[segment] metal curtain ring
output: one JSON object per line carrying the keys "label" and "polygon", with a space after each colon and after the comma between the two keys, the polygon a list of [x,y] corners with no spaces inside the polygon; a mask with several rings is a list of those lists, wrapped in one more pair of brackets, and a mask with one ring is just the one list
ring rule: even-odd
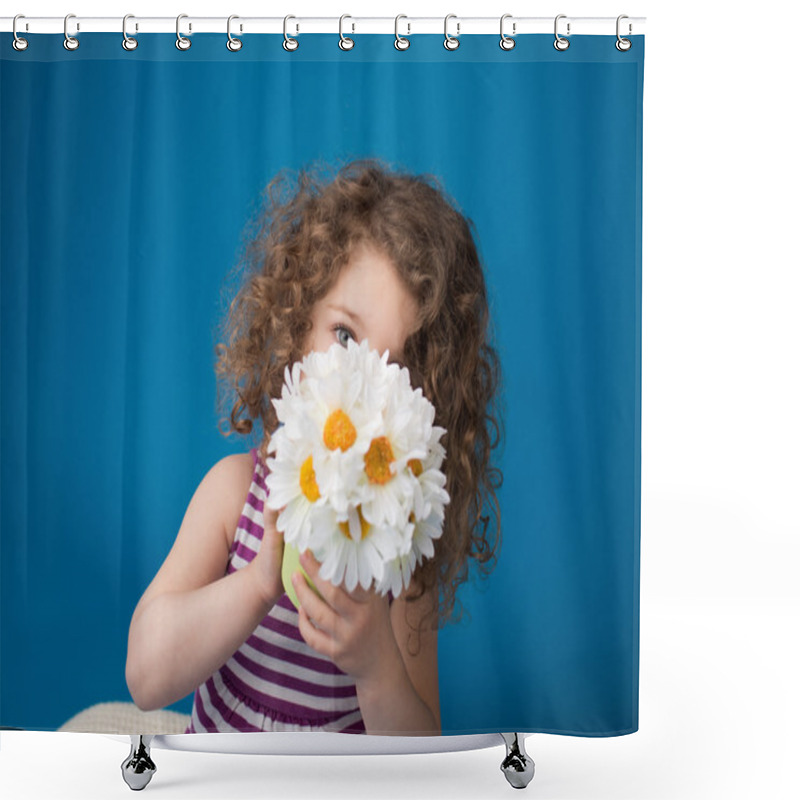
{"label": "metal curtain ring", "polygon": [[[567,18],[568,15],[560,14],[556,16],[554,26],[555,37],[554,46],[558,51],[563,51],[569,48],[570,44],[569,40],[559,36],[558,29],[558,21],[563,18]],[[567,26],[567,36],[570,36],[570,24],[568,21]]]}
{"label": "metal curtain ring", "polygon": [[[191,40],[181,35],[180,30],[180,20],[183,18],[188,18],[188,14],[179,14],[176,20],[176,48],[182,51],[188,50],[191,46]],[[191,32],[191,25],[190,30]]]}
{"label": "metal curtain ring", "polygon": [[226,44],[227,49],[232,52],[238,51],[242,48],[243,44],[242,40],[232,36],[231,31],[231,20],[240,18],[236,15],[229,15],[227,23],[227,32],[228,40]]}
{"label": "metal curtain ring", "polygon": [[129,51],[135,50],[138,45],[138,39],[128,36],[126,30],[127,20],[130,18],[136,18],[131,14],[124,15],[122,26],[123,39],[121,44],[123,48]]}
{"label": "metal curtain ring", "polygon": [[[402,18],[408,19],[406,15],[400,14],[395,19],[395,40],[394,45],[397,50],[403,51],[410,47],[410,39],[400,36],[398,30],[399,20]],[[406,23],[408,28],[407,35],[410,35],[410,23]]]}
{"label": "metal curtain ring", "polygon": [[14,17],[12,25],[13,39],[13,46],[15,50],[20,51],[27,49],[29,43],[26,39],[18,36],[16,27],[17,25],[17,20],[21,18],[25,18],[23,14],[19,14]]}
{"label": "metal curtain ring", "polygon": [[77,49],[79,45],[79,42],[77,38],[69,36],[68,31],[68,22],[69,18],[75,18],[76,14],[66,14],[64,22],[64,34],[65,38],[63,44],[64,48],[71,51]]}
{"label": "metal curtain ring", "polygon": [[[354,39],[343,36],[343,22],[345,18],[352,19],[352,18],[349,14],[345,14],[340,17],[339,24],[339,48],[346,51],[352,49],[354,46]],[[354,32],[356,26],[351,22],[352,32]]]}
{"label": "metal curtain ring", "polygon": [[[623,52],[629,50],[633,43],[628,39],[620,36],[620,20],[630,18],[626,15],[621,15],[617,18],[616,29],[617,40],[615,45],[618,50]],[[629,22],[629,35],[631,34],[632,28],[631,24]]]}
{"label": "metal curtain ring", "polygon": [[[515,46],[516,42],[513,38],[505,35],[504,30],[504,20],[513,16],[510,14],[503,14],[500,20],[500,40],[499,44],[500,48],[506,51],[512,50]],[[516,25],[514,21],[512,24],[512,35],[516,35]]]}
{"label": "metal curtain ring", "polygon": [[457,18],[457,14],[449,14],[445,17],[444,26],[444,30],[445,38],[443,44],[446,49],[452,51],[458,49],[460,43],[457,37],[460,32],[460,22],[457,22],[456,33],[455,38],[448,33],[448,22],[450,18]]}
{"label": "metal curtain ring", "polygon": [[[290,37],[287,32],[287,23],[289,19],[296,19],[293,15],[288,15],[284,17],[283,34],[284,35],[283,48],[287,51],[293,51],[297,49],[299,45],[299,41],[295,38]],[[300,27],[296,25],[296,32]]]}
{"label": "metal curtain ring", "polygon": [[[398,27],[401,19],[409,19],[405,14],[398,14],[394,19],[394,44],[395,50],[407,50],[411,45],[411,39],[406,39],[406,37],[399,34]],[[408,29],[406,36],[411,36],[411,23],[406,21],[406,26]]]}

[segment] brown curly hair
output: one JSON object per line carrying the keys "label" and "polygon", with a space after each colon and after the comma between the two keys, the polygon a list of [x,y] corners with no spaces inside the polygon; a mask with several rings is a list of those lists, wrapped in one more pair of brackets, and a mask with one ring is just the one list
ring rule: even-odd
{"label": "brown curly hair", "polygon": [[312,328],[311,313],[314,304],[328,293],[356,247],[365,242],[382,251],[396,268],[403,283],[417,301],[418,319],[402,353],[414,387],[419,387],[436,410],[435,424],[447,429],[441,441],[447,452],[442,468],[451,500],[445,508],[444,532],[435,545],[435,555],[417,566],[408,601],[418,600],[425,590],[438,586],[443,595],[434,609],[433,629],[461,617],[453,614],[458,586],[469,578],[469,559],[487,576],[496,562],[500,543],[500,511],[495,490],[502,485],[502,471],[490,465],[490,453],[503,439],[499,402],[500,364],[496,349],[488,342],[489,322],[487,291],[481,262],[471,232],[472,222],[459,213],[434,176],[396,173],[377,158],[347,162],[331,177],[325,174],[330,165],[316,164],[293,173],[287,169],[277,174],[262,193],[260,207],[245,237],[246,246],[232,278],[238,286],[221,331],[228,344],[217,344],[215,372],[229,393],[220,410],[233,400],[229,415],[219,422],[223,435],[252,433],[254,423],[262,425],[261,452],[263,458],[278,421],[270,398],[280,397],[285,367],[305,356],[303,344]]}

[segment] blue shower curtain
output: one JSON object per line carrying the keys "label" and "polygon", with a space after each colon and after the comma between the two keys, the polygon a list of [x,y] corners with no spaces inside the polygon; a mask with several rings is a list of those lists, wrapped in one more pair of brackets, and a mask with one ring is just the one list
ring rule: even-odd
{"label": "blue shower curtain", "polygon": [[[613,34],[573,37],[570,49],[559,53],[548,35],[520,36],[514,50],[502,51],[496,35],[465,35],[456,51],[445,50],[441,36],[417,35],[406,52],[396,51],[393,36],[361,35],[350,52],[339,50],[337,35],[302,35],[297,52],[285,52],[280,35],[252,35],[238,54],[227,51],[225,34],[195,34],[190,50],[178,51],[173,34],[147,34],[133,53],[120,48],[120,34],[83,34],[79,50],[67,52],[59,35],[30,35],[27,52],[15,52],[9,35],[0,36],[1,347],[0,594],[0,726],[53,731],[78,712],[99,702],[130,700],[125,678],[127,635],[133,609],[170,549],[192,493],[212,463],[256,444],[255,438],[224,437],[219,433],[213,350],[247,227],[265,185],[281,169],[374,156],[409,172],[435,174],[473,224],[487,279],[491,316],[502,365],[506,439],[494,458],[505,479],[498,492],[503,534],[497,564],[485,581],[474,577],[458,590],[466,616],[438,633],[442,734],[518,731],[602,736],[629,733],[638,727],[640,451],[642,96],[644,37],[634,35],[629,52],[617,51]],[[188,714],[191,694],[171,708]]]}

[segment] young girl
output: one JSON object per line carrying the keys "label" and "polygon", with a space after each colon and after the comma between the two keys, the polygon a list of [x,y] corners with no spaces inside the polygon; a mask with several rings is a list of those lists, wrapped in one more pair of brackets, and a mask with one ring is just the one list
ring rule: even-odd
{"label": "young girl", "polygon": [[[232,431],[248,435],[259,422],[263,431],[259,448],[222,459],[207,472],[191,500],[172,549],[135,609],[130,626],[126,677],[133,700],[144,710],[163,708],[196,689],[189,732],[321,730],[372,734],[441,735],[436,630],[453,611],[457,586],[467,580],[470,558],[487,574],[495,560],[501,535],[496,493],[503,477],[490,464],[490,452],[502,438],[499,417],[492,412],[500,377],[499,360],[488,340],[488,301],[482,268],[468,221],[448,202],[434,178],[395,173],[376,159],[346,164],[330,181],[302,169],[294,186],[280,174],[271,182],[244,260],[249,272],[230,307],[225,344],[218,346],[217,374],[236,397],[228,418]],[[444,472],[450,500],[434,556],[417,567],[410,587],[394,599],[358,587],[351,593],[320,578],[315,558],[307,551],[301,560],[322,598],[303,581],[294,581],[301,608],[296,610],[281,583],[283,541],[275,526],[278,513],[264,507],[267,445],[278,423],[270,397],[280,397],[285,368],[312,351],[326,351],[334,342],[346,346],[349,338],[362,341],[409,369],[413,387],[419,387],[436,408],[435,424],[446,428]],[[490,441],[490,424],[498,435]]]}

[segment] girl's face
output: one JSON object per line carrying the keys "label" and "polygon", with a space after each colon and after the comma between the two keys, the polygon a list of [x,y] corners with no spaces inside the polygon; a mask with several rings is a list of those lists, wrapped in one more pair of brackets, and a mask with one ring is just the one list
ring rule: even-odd
{"label": "girl's face", "polygon": [[383,253],[370,244],[362,244],[354,252],[350,261],[342,270],[328,294],[316,303],[311,314],[313,326],[303,354],[313,351],[324,352],[335,342],[345,347],[351,337],[358,343],[368,338],[370,348],[382,355],[385,350],[389,349],[389,361],[403,365],[403,350],[406,339],[413,329],[417,312],[417,302],[401,282],[393,264]]}

